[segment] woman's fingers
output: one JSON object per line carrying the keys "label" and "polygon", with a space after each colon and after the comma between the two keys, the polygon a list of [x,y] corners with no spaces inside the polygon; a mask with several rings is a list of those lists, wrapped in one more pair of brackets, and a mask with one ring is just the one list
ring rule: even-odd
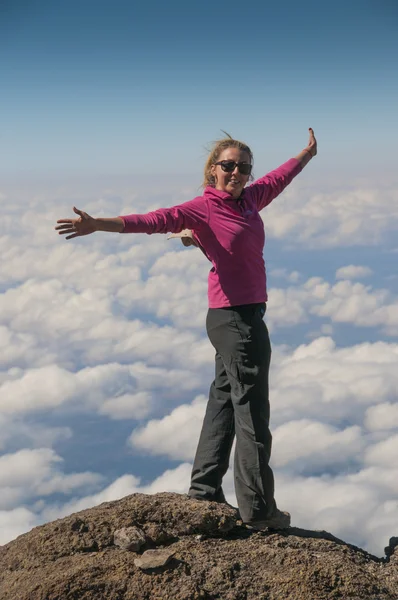
{"label": "woman's fingers", "polygon": [[73,207],[74,212],[79,215],[82,220],[86,220],[90,219],[90,216],[85,212],[80,210],[75,207]]}
{"label": "woman's fingers", "polygon": [[73,226],[73,222],[70,221],[66,222],[66,221],[62,223],[64,224],[58,225],[60,226],[55,227],[55,230],[59,230],[72,227]]}
{"label": "woman's fingers", "polygon": [[62,230],[58,232],[61,235],[63,235],[71,233],[78,234],[75,229],[71,228],[67,228],[69,229]]}

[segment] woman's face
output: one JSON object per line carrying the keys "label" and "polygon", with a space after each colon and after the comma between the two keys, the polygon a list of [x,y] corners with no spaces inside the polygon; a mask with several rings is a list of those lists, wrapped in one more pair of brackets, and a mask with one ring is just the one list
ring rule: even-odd
{"label": "woman's face", "polygon": [[[240,173],[237,165],[232,172],[225,172],[220,165],[212,165],[211,172],[215,179],[215,188],[228,193],[235,199],[239,198],[243,189],[249,180],[250,174],[247,175]],[[234,147],[230,147],[222,151],[217,161],[233,161],[236,163],[245,163],[250,164],[250,157],[248,153]]]}

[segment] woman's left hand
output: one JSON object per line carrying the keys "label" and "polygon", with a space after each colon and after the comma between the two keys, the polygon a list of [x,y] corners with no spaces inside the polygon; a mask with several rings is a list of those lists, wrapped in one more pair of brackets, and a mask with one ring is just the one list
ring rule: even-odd
{"label": "woman's left hand", "polygon": [[317,154],[317,142],[312,128],[309,128],[309,142],[307,148],[306,146],[306,150],[308,150],[313,157]]}
{"label": "woman's left hand", "polygon": [[198,245],[194,238],[191,230],[187,229],[186,229],[178,233],[169,235],[167,239],[177,238],[181,238],[182,244],[186,247],[193,246],[198,247]]}

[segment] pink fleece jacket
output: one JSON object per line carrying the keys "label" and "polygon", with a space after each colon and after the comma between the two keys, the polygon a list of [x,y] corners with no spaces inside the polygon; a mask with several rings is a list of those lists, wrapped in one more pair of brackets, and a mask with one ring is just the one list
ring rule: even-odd
{"label": "pink fleece jacket", "polygon": [[259,212],[281,193],[284,189],[302,169],[299,161],[293,158],[245,188],[239,201],[234,200],[227,192],[220,191],[210,186],[205,187],[203,195],[192,200],[170,208],[162,208],[143,215],[136,214],[121,216],[125,225],[123,233],[178,233],[184,229],[191,229],[212,264],[208,279],[208,299],[210,308],[218,308],[263,302],[267,300],[265,264],[263,257],[263,249],[265,240],[264,227]]}

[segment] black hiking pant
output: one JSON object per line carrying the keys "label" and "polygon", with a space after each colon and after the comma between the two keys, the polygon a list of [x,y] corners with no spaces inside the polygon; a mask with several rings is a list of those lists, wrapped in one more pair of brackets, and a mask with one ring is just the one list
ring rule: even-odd
{"label": "black hiking pant", "polygon": [[268,378],[271,354],[271,347],[267,328],[263,320],[266,305],[262,303],[215,309],[209,309],[206,322],[208,336],[216,351],[215,362],[215,379],[211,385],[207,407],[193,467],[189,492],[190,497],[221,502],[225,501],[222,485],[222,480],[229,467],[229,459],[234,438],[236,434],[236,447],[234,461],[234,478],[237,501],[242,520],[247,523],[261,521],[270,516],[275,509],[273,473],[269,465],[272,438],[269,428],[270,411]]}

